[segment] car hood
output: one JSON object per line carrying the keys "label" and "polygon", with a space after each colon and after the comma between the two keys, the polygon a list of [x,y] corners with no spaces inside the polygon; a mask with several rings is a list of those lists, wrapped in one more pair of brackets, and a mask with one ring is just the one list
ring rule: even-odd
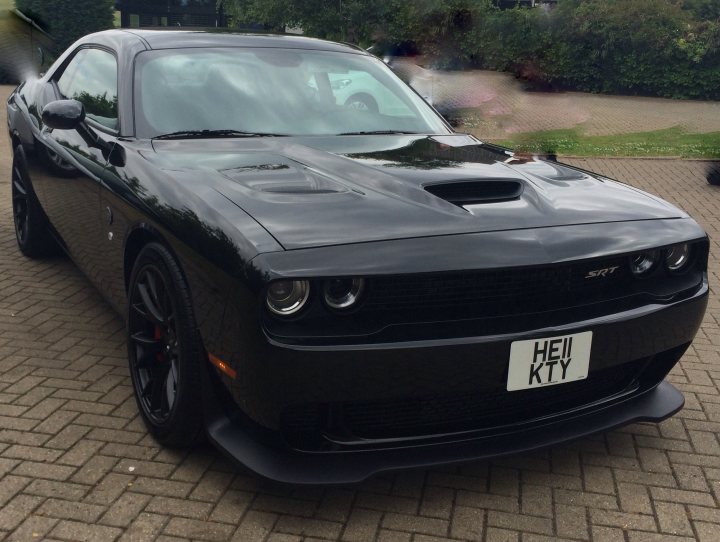
{"label": "car hood", "polygon": [[143,152],[143,156],[165,171],[191,172],[257,220],[286,249],[292,249],[393,239],[583,224],[686,217],[686,215],[668,203],[626,185],[548,161],[520,155],[480,142],[471,136],[459,135],[442,136],[396,135],[371,136],[305,137],[153,141],[154,152]]}

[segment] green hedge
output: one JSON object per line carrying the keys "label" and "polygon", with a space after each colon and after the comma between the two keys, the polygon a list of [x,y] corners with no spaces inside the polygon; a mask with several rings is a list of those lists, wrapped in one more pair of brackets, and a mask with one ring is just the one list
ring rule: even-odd
{"label": "green hedge", "polygon": [[439,42],[429,41],[430,50],[436,53],[441,64],[450,67],[471,66],[496,70],[511,71],[537,86],[595,92],[652,95],[680,98],[720,99],[720,20],[701,20],[681,5],[669,0],[562,0],[555,10],[533,9],[506,10],[487,9],[474,14],[471,30],[450,32],[456,49],[449,51]]}
{"label": "green hedge", "polygon": [[86,34],[113,27],[114,10],[115,0],[16,0],[16,7],[25,14],[32,18],[54,37],[60,50],[64,49],[76,40]]}
{"label": "green hedge", "polygon": [[377,41],[391,44],[412,41],[439,66],[448,68],[475,67],[513,72],[537,86],[596,92],[652,95],[683,98],[720,99],[720,0],[560,0],[555,9],[498,9],[495,0],[348,0],[329,2],[322,0],[218,0],[236,22],[267,23],[270,27],[301,26],[309,35],[352,41],[366,46]]}

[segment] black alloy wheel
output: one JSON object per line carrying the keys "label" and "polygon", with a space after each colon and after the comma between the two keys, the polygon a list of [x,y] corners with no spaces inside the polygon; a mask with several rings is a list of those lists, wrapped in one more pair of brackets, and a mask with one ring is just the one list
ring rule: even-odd
{"label": "black alloy wheel", "polygon": [[195,323],[188,289],[177,262],[165,247],[156,243],[150,243],[143,248],[135,263],[130,282],[127,324],[129,365],[137,403],[143,418],[151,433],[164,445],[182,447],[194,445],[201,433],[200,362],[202,349]]}
{"label": "black alloy wheel", "polygon": [[22,146],[18,145],[14,150],[11,175],[11,193],[14,225],[18,247],[25,256],[32,258],[37,258],[52,255],[58,252],[58,246],[50,233],[47,219],[34,193],[30,183],[27,165],[24,152]]}

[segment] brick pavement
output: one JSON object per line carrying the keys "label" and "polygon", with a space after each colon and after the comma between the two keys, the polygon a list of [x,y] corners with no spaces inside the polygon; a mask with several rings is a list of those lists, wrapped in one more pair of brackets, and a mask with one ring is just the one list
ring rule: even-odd
{"label": "brick pavement", "polygon": [[[26,260],[16,249],[10,217],[7,134],[0,128],[0,540],[132,540],[287,541],[312,540],[437,542],[443,540],[484,541],[509,540],[680,541],[684,540],[720,541],[720,299],[714,287],[709,310],[698,339],[669,379],[686,393],[686,409],[663,424],[643,423],[533,453],[461,466],[412,471],[376,477],[360,485],[329,488],[293,488],[261,480],[229,464],[219,453],[207,447],[183,453],[160,449],[147,434],[137,414],[126,367],[122,322],[68,260],[60,258],[41,262]],[[713,285],[720,284],[720,189],[705,184],[704,174],[710,163],[661,160],[580,160],[574,162],[653,191],[691,212],[714,237],[711,262]]]}

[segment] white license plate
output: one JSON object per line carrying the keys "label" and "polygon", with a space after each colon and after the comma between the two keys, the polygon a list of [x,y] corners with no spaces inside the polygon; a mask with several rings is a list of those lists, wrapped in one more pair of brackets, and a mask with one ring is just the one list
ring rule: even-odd
{"label": "white license plate", "polygon": [[521,341],[516,341],[511,344],[507,390],[512,391],[542,387],[586,379],[588,374],[592,337],[592,332],[584,332],[576,334]]}

